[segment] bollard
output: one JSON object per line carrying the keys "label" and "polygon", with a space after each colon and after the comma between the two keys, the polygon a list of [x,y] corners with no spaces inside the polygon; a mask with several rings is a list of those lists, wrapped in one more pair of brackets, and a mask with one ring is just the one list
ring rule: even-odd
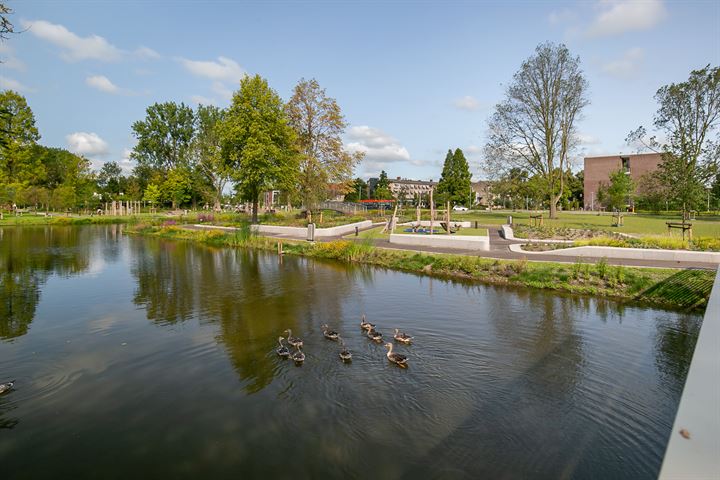
{"label": "bollard", "polygon": [[507,223],[508,225],[512,225],[513,223],[513,219],[511,215],[508,215],[507,218]]}
{"label": "bollard", "polygon": [[359,234],[359,227],[357,226],[355,226],[355,236],[357,237]]}
{"label": "bollard", "polygon": [[315,229],[315,225],[314,223],[310,223],[308,224],[307,233],[307,241],[314,241]]}

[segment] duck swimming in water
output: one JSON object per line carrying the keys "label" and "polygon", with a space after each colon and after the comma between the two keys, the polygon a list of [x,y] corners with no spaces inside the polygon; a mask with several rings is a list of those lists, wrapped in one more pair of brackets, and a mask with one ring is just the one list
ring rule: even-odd
{"label": "duck swimming in water", "polygon": [[283,343],[284,338],[279,336],[278,340],[279,346],[276,350],[277,353],[280,357],[287,358],[291,355],[289,350]]}
{"label": "duck swimming in water", "polygon": [[410,336],[403,332],[401,332],[396,327],[394,337],[394,341],[395,340],[402,343],[409,344],[411,343],[414,337]]}
{"label": "duck swimming in water", "polygon": [[0,384],[0,395],[8,392],[14,388],[14,386],[15,380],[12,380],[12,381]]}
{"label": "duck swimming in water", "polygon": [[350,362],[352,359],[352,355],[345,345],[345,343],[343,339],[339,337],[338,336],[342,349],[339,354],[340,358],[345,362]]}
{"label": "duck swimming in water", "polygon": [[301,338],[295,337],[292,336],[292,332],[289,328],[284,332],[288,334],[287,340],[290,345],[296,347],[303,347],[303,342]]}
{"label": "duck swimming in water", "polygon": [[360,324],[362,330],[371,330],[376,326],[366,321],[366,317],[363,313]]}
{"label": "duck swimming in water", "polygon": [[382,343],[382,334],[379,332],[371,328],[367,333],[367,337],[374,341],[378,343]]}
{"label": "duck swimming in water", "polygon": [[322,328],[324,337],[331,340],[336,340],[340,337],[339,336],[338,332],[329,329],[328,325],[326,324],[325,324],[320,327]]}
{"label": "duck swimming in water", "polygon": [[303,363],[305,359],[305,355],[300,348],[300,346],[296,346],[296,352],[293,353],[291,357],[296,364],[301,364]]}
{"label": "duck swimming in water", "polygon": [[396,364],[404,369],[408,366],[407,361],[407,356],[397,353],[393,353],[393,343],[388,343],[384,346],[389,349],[386,355],[389,361]]}

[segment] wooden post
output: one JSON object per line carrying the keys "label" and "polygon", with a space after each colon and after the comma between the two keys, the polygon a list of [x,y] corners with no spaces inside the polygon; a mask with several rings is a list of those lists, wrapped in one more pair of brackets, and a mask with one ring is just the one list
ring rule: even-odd
{"label": "wooden post", "polygon": [[319,224],[321,224],[323,223],[323,212],[322,210],[320,211]]}
{"label": "wooden post", "polygon": [[450,217],[450,201],[447,201],[446,206],[447,227],[447,234],[449,235],[451,234]]}
{"label": "wooden post", "polygon": [[391,224],[391,228],[390,233],[392,234],[394,233],[395,225],[396,222],[395,222],[398,206],[398,202],[395,203],[395,207],[393,213],[393,214],[390,220]]}
{"label": "wooden post", "polygon": [[434,189],[431,188],[430,195],[430,235],[434,234],[433,233],[434,213],[434,206],[433,195]]}

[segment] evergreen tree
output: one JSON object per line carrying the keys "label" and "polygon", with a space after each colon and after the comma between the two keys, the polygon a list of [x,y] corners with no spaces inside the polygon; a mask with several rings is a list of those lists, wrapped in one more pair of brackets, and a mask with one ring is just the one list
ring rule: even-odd
{"label": "evergreen tree", "polygon": [[374,191],[373,195],[374,199],[384,200],[393,199],[392,193],[389,187],[389,182],[387,174],[384,170],[382,170],[377,184]]}
{"label": "evergreen tree", "polygon": [[441,177],[436,190],[438,194],[438,200],[445,201],[449,201],[454,205],[472,205],[471,174],[469,170],[469,166],[462,150],[457,148],[454,153],[448,149]]}

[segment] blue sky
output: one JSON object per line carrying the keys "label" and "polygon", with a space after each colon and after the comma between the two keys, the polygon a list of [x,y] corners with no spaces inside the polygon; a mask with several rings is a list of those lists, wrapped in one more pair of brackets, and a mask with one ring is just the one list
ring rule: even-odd
{"label": "blue sky", "polygon": [[0,88],[18,89],[29,101],[45,145],[64,147],[91,158],[96,166],[115,160],[128,170],[133,166],[127,157],[134,144],[130,124],[143,118],[146,107],[155,102],[213,103],[225,107],[242,74],[261,74],[285,100],[300,77],[315,78],[339,103],[350,125],[344,138],[348,149],[366,151],[366,160],[356,168],[356,175],[367,177],[385,169],[390,176],[437,180],[447,148],[462,148],[470,160],[475,179],[483,177],[481,149],[485,141],[486,121],[513,74],[541,41],[564,42],[581,61],[590,85],[590,104],[578,129],[583,143],[577,157],[634,150],[623,142],[628,132],[639,125],[650,125],[656,106],[652,96],[661,85],[685,80],[692,69],[720,64],[720,1],[604,0],[579,2],[483,1],[254,2],[208,1],[55,1],[9,0],[14,25],[27,30],[0,45]]}

